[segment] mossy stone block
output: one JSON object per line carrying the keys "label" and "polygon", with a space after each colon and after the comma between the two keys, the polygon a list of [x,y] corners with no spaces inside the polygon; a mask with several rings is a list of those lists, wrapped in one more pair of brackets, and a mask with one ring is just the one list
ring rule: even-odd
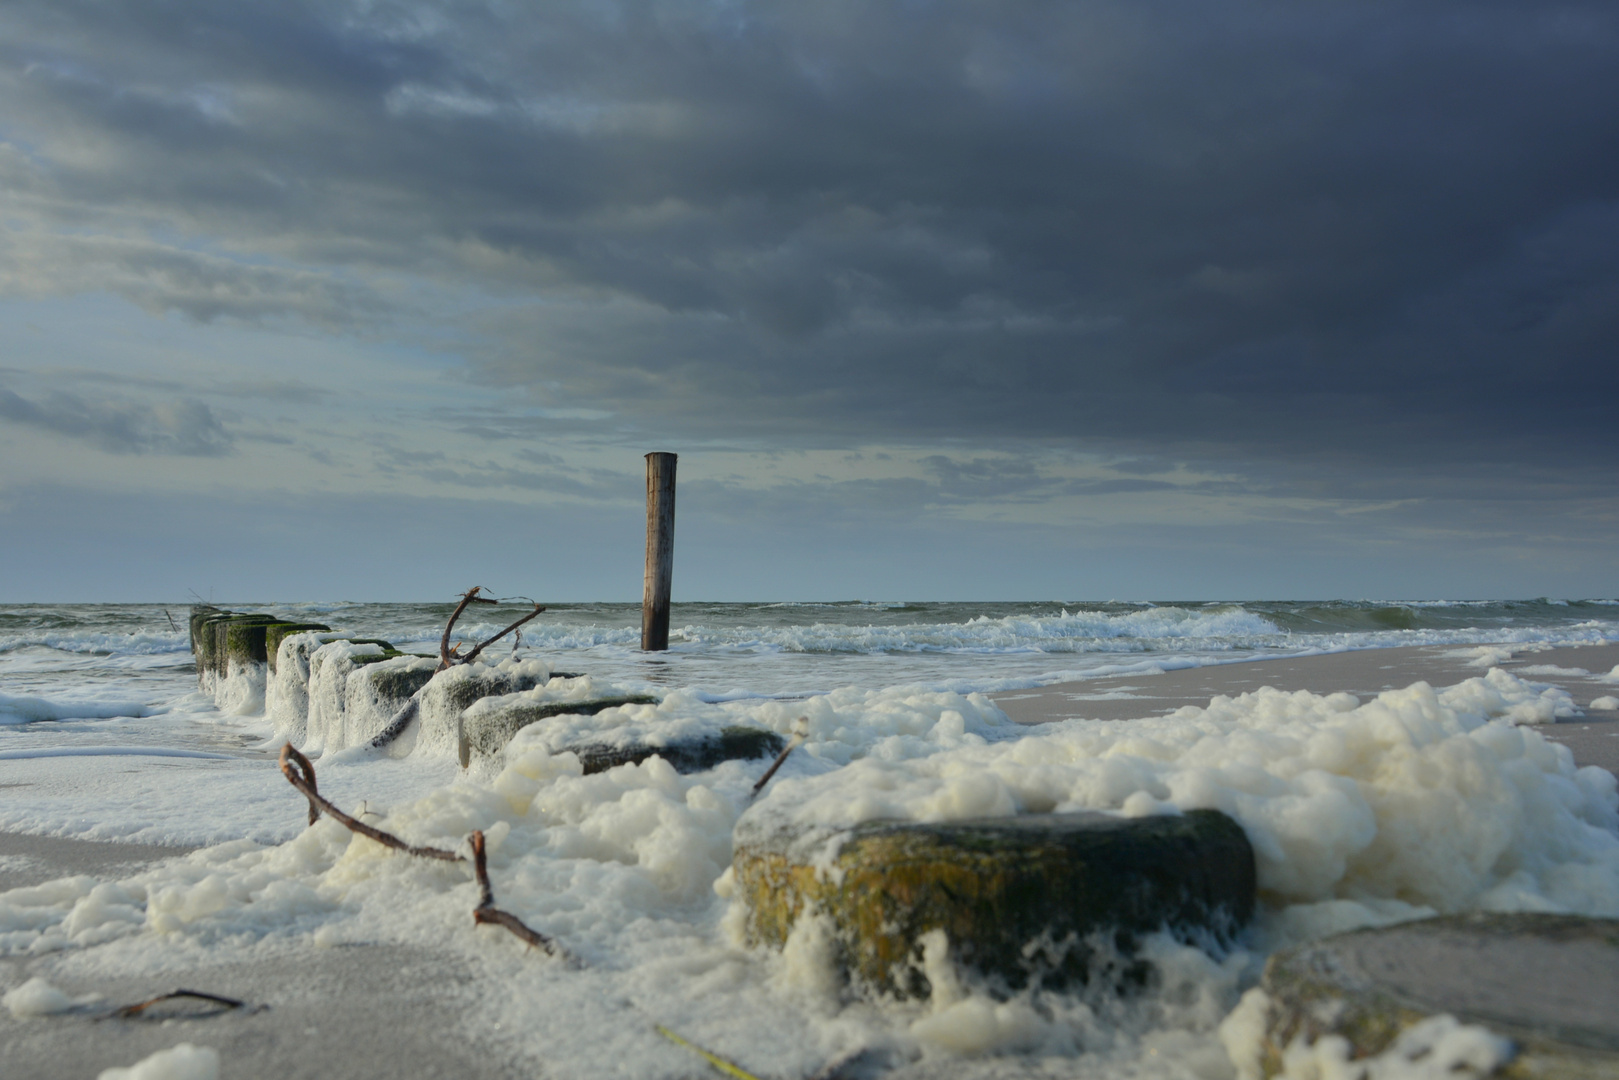
{"label": "mossy stone block", "polygon": [[620,765],[641,762],[655,756],[663,757],[678,773],[687,774],[706,771],[728,760],[748,760],[778,755],[786,743],[780,735],[765,729],[747,726],[726,727],[717,735],[675,740],[665,745],[636,744],[625,746],[590,743],[565,747],[579,755],[585,774],[601,772]]}
{"label": "mossy stone block", "polygon": [[1267,1076],[1281,1071],[1284,1050],[1297,1039],[1309,1043],[1332,1034],[1347,1039],[1355,1060],[1387,1051],[1403,1031],[1431,1016],[1448,1013],[1464,1023],[1479,1024],[1514,1042],[1515,1056],[1495,1073],[1502,1077],[1571,1080],[1619,1077],[1619,926],[1619,920],[1536,913],[1477,913],[1428,919],[1337,935],[1274,955],[1266,965],[1262,986],[1269,998],[1261,1062]]}
{"label": "mossy stone block", "polygon": [[215,666],[214,659],[216,640],[213,625],[219,620],[230,617],[230,613],[217,609],[198,610],[194,609],[191,617],[192,649],[199,677],[205,672],[212,672]]}
{"label": "mossy stone block", "polygon": [[285,638],[294,634],[312,632],[329,632],[331,628],[323,624],[304,622],[278,622],[267,625],[265,633],[265,650],[270,670],[276,671],[276,659],[281,643]]}
{"label": "mossy stone block", "polygon": [[[208,622],[214,634],[214,645],[212,659],[214,672],[223,678],[228,672],[228,665],[233,656],[239,663],[246,660],[263,659],[263,626],[278,621],[272,616],[261,614],[234,614]],[[253,632],[242,629],[246,627],[254,627]],[[233,655],[233,639],[236,651]]]}
{"label": "mossy stone block", "polygon": [[[562,715],[594,715],[607,709],[632,704],[655,704],[657,699],[646,695],[627,695],[580,701],[511,705],[496,709],[489,709],[463,719],[462,736],[468,753],[489,756],[498,754],[518,731],[536,722]],[[462,710],[480,698],[473,698],[464,705],[457,703]],[[586,772],[601,771],[609,766],[596,769],[586,768]],[[475,686],[475,682],[469,681],[468,686]]]}
{"label": "mossy stone block", "polygon": [[[1138,934],[1166,927],[1196,937],[1225,941],[1252,917],[1257,877],[1253,851],[1241,826],[1218,810],[1194,810],[1179,816],[1123,818],[1091,812],[933,823],[872,822],[805,843],[805,828],[739,827],[733,863],[735,885],[748,907],[747,934],[752,941],[780,947],[805,912],[822,912],[836,928],[843,965],[856,984],[879,992],[925,998],[931,989],[919,966],[921,938],[935,930],[945,931],[954,963],[988,977],[991,985],[1011,992],[1035,982],[1055,986],[1083,983],[1090,977],[1097,935],[1110,935],[1114,947],[1128,954]],[[837,845],[829,873],[818,857],[828,842]]]}
{"label": "mossy stone block", "polygon": [[202,623],[207,619],[229,614],[223,610],[212,605],[200,604],[191,606],[189,616],[189,638],[191,650],[195,656],[198,650],[199,630]]}

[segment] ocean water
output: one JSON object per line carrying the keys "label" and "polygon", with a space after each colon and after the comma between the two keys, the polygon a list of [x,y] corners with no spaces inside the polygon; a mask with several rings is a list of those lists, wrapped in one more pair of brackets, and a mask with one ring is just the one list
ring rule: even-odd
{"label": "ocean water", "polygon": [[[316,761],[323,792],[414,842],[457,847],[473,828],[487,832],[500,903],[564,943],[585,965],[575,972],[527,953],[498,931],[469,929],[475,887],[458,868],[425,869],[324,819],[314,827],[272,760],[287,732],[262,714],[226,715],[198,689],[181,606],[31,605],[0,610],[0,830],[204,847],[183,859],[123,878],[79,878],[0,894],[0,954],[55,957],[69,975],[159,970],[175,947],[214,953],[390,941],[450,951],[497,974],[477,1013],[481,1037],[554,1076],[693,1076],[691,1057],[652,1032],[662,1022],[764,1076],[809,1076],[853,1054],[900,1077],[1026,1075],[1235,1078],[1253,1064],[1253,983],[1270,950],[1337,930],[1465,910],[1556,910],[1619,916],[1619,799],[1612,774],[1581,768],[1531,726],[1564,708],[1558,690],[1496,669],[1440,691],[1419,685],[1370,698],[1266,691],[1136,722],[1012,726],[984,692],[1090,676],[1402,644],[1547,645],[1619,641],[1619,604],[1606,600],[1516,602],[676,604],[668,654],[640,654],[637,605],[557,604],[526,628],[515,655],[589,677],[591,693],[652,690],[661,701],[565,722],[566,732],[525,729],[492,768],[463,774],[454,758],[421,751],[398,757],[332,748]],[[1234,949],[1211,953],[1165,936],[1149,943],[1155,978],[1144,994],[1030,992],[1010,999],[948,973],[948,947],[920,959],[940,989],[928,1003],[868,1001],[840,986],[828,942],[810,921],[779,955],[745,947],[728,875],[733,833],[778,822],[845,825],[875,818],[930,820],[1086,809],[1132,816],[1207,807],[1233,815],[1255,843],[1262,891],[1260,918]],[[614,730],[710,730],[741,722],[804,739],[760,800],[748,798],[764,762],[735,762],[681,777],[659,759],[586,777],[564,741]],[[223,603],[318,622],[433,653],[451,604]],[[522,612],[522,603],[477,611],[456,637],[487,636]],[[38,986],[15,1000],[57,1001]]]}
{"label": "ocean water", "polygon": [[[1263,657],[1418,644],[1592,643],[1619,638],[1619,600],[1118,603],[1114,602],[977,603],[901,602],[674,604],[668,653],[640,653],[640,610],[637,604],[553,604],[521,633],[524,653],[549,657],[560,669],[587,671],[618,681],[720,694],[807,695],[845,686],[872,688],[908,684],[965,690],[997,690],[1107,674],[1155,670]],[[62,695],[72,701],[137,702],[157,709],[194,689],[183,605],[26,605],[0,609],[0,693]],[[404,650],[434,653],[453,604],[283,603],[220,601],[230,610],[261,611],[388,639]],[[457,628],[457,638],[487,636],[524,611],[523,600],[494,608],[474,607]]]}

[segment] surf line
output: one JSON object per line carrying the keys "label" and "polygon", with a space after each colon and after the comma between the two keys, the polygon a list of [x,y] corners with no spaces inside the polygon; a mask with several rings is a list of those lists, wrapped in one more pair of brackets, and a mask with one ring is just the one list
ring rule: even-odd
{"label": "surf line", "polygon": [[61,757],[104,756],[136,756],[233,760],[231,755],[158,747],[62,747],[0,751],[0,760],[10,760]]}

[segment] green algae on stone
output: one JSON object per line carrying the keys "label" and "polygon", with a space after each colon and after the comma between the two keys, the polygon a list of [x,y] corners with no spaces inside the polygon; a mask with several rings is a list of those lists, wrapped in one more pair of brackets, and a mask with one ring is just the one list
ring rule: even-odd
{"label": "green algae on stone", "polygon": [[217,620],[228,617],[230,613],[214,608],[202,609],[193,609],[191,617],[192,649],[199,678],[214,670],[215,635],[212,626]]}
{"label": "green algae on stone", "polygon": [[1427,919],[1333,936],[1274,955],[1267,964],[1261,986],[1269,999],[1260,1062],[1267,1077],[1281,1072],[1284,1051],[1297,1040],[1308,1044],[1328,1035],[1345,1038],[1356,1061],[1391,1049],[1401,1033],[1432,1016],[1447,1013],[1463,1023],[1481,1025],[1512,1041],[1516,1054],[1493,1074],[1512,1080],[1590,1080],[1619,1077],[1619,947],[1619,920],[1536,913],[1476,913]]}
{"label": "green algae on stone", "polygon": [[746,931],[750,941],[780,947],[799,918],[813,912],[829,918],[836,931],[842,964],[856,984],[881,993],[925,997],[931,989],[918,964],[923,937],[943,930],[954,961],[1011,991],[1037,982],[1058,986],[1085,982],[1100,959],[1093,948],[1101,936],[1112,936],[1112,947],[1129,953],[1137,934],[1165,928],[1207,939],[1226,940],[1252,917],[1257,876],[1253,851],[1241,826],[1218,810],[1194,810],[1178,816],[1123,818],[1097,813],[1049,814],[940,823],[874,822],[830,833],[794,827],[738,829],[733,865],[735,888],[748,907]]}
{"label": "green algae on stone", "polygon": [[[232,657],[239,663],[263,658],[263,626],[278,621],[272,616],[261,614],[233,614],[220,619],[210,620],[208,624],[214,632],[213,668],[220,678],[228,674],[228,666]],[[248,626],[257,630],[244,630]]]}
{"label": "green algae on stone", "polygon": [[276,660],[282,640],[293,634],[315,632],[329,632],[331,628],[323,624],[304,622],[277,622],[266,626],[265,649],[269,668],[273,673],[276,669]]}
{"label": "green algae on stone", "polygon": [[189,616],[189,639],[191,652],[196,655],[198,651],[199,627],[207,619],[227,614],[224,610],[212,605],[199,604],[191,606]]}

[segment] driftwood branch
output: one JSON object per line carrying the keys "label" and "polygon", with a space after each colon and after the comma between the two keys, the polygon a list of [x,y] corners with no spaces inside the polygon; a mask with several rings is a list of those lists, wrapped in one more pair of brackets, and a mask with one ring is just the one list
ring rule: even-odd
{"label": "driftwood branch", "polygon": [[310,824],[314,824],[322,810],[351,830],[395,850],[417,856],[455,862],[465,861],[463,855],[437,848],[411,845],[391,834],[366,824],[346,814],[317,792],[314,769],[308,758],[289,743],[283,745],[280,757],[280,768],[291,784],[305,796],[310,806]]}
{"label": "driftwood branch", "polygon": [[387,746],[397,739],[415,718],[419,712],[421,691],[417,691],[401,708],[394,716],[389,723],[368,745],[373,749],[380,749]]}
{"label": "driftwood branch", "polygon": [[749,797],[750,802],[757,797],[769,781],[785,762],[790,754],[805,740],[808,721],[808,717],[802,717],[798,724],[798,728],[778,755],[752,788]]}
{"label": "driftwood branch", "polygon": [[[366,824],[344,813],[318,793],[313,766],[305,755],[288,743],[283,746],[280,757],[280,768],[290,783],[309,801],[311,826],[317,821],[321,811],[329,814],[352,831],[405,854],[451,862],[467,862],[465,856],[438,848],[410,845],[391,834]],[[484,835],[480,829],[469,835],[475,876],[479,887],[479,902],[473,913],[474,923],[500,925],[528,944],[549,954],[578,962],[551,938],[532,929],[514,914],[495,907],[492,888],[487,870]],[[229,1004],[230,1000],[187,991],[176,991],[172,996],[190,996],[207,998]],[[159,998],[130,1008],[136,1011],[163,998]]]}
{"label": "driftwood branch", "polygon": [[440,647],[441,670],[447,669],[458,659],[456,650],[450,647],[450,637],[453,627],[466,608],[472,603],[497,604],[496,599],[479,597],[482,587],[475,586],[465,593],[453,612],[442,635]]}
{"label": "driftwood branch", "polygon": [[546,610],[543,606],[536,603],[532,612],[517,620],[498,633],[477,645],[464,657],[458,658],[460,664],[470,664],[479,656],[484,649],[533,619]]}
{"label": "driftwood branch", "polygon": [[224,996],[181,988],[139,1003],[120,1008],[109,1014],[112,1018],[129,1018],[139,1015],[150,1006],[169,1000],[180,998],[189,998],[211,1002],[224,1006],[227,1010],[246,1008],[246,1002]]}
{"label": "driftwood branch", "polygon": [[551,955],[564,955],[558,945],[550,938],[530,928],[516,916],[494,906],[492,887],[487,871],[484,833],[480,829],[470,834],[474,869],[480,892],[479,903],[473,913],[475,923],[500,925],[531,946],[539,948]]}

